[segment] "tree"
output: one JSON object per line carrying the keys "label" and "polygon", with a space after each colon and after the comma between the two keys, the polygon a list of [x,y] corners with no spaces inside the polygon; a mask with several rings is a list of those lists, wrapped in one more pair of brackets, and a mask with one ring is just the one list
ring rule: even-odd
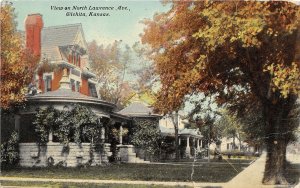
{"label": "tree", "polygon": [[239,118],[242,125],[242,131],[244,132],[245,138],[245,143],[246,141],[249,145],[254,146],[257,148],[261,148],[263,145],[265,141],[265,132],[262,114],[262,109],[259,107],[257,107],[253,109],[249,111],[248,110],[248,114],[246,114],[241,118]]}
{"label": "tree", "polygon": [[100,84],[99,91],[101,98],[105,100],[113,103],[119,106],[122,106],[123,99],[127,97],[125,93],[129,95],[131,89],[128,84],[125,80],[125,76],[128,70],[128,65],[131,61],[131,48],[127,45],[124,46],[125,50],[123,49],[121,41],[116,41],[113,43],[106,46],[106,47],[102,45],[98,45],[96,41],[92,41],[92,42],[88,44],[88,49],[91,61],[91,67],[92,71],[96,73],[97,77],[96,78],[98,83]]}
{"label": "tree", "polygon": [[25,99],[25,95],[27,91],[27,86],[31,81],[36,66],[39,60],[39,57],[34,55],[23,47],[23,42],[20,33],[16,29],[16,25],[14,9],[11,4],[1,3],[0,20],[1,18],[1,82],[0,93],[1,91],[0,100],[1,108],[6,109],[13,105],[21,102]]}
{"label": "tree", "polygon": [[243,127],[242,123],[238,117],[237,118],[236,114],[231,114],[227,111],[225,109],[222,113],[222,116],[220,120],[219,119],[219,123],[223,125],[224,129],[223,131],[223,135],[233,139],[233,143],[234,149],[236,145],[235,142],[235,138],[237,138],[239,142],[239,150],[241,150],[241,144],[245,139],[245,134],[243,131]]}
{"label": "tree", "polygon": [[134,53],[136,57],[135,60],[135,65],[134,69],[131,70],[132,74],[137,75],[137,79],[134,84],[134,88],[136,91],[143,92],[151,92],[156,90],[155,88],[157,81],[157,76],[154,71],[153,66],[153,62],[148,60],[148,53],[151,52],[150,49],[143,45],[139,42],[136,42],[132,47]]}
{"label": "tree", "polygon": [[154,15],[153,20],[145,20],[146,27],[141,42],[148,44],[153,50],[150,57],[155,63],[155,70],[160,77],[161,87],[155,107],[165,114],[182,106],[186,95],[196,93],[215,94],[219,105],[226,104],[229,110],[233,111],[240,117],[256,106],[261,106],[263,123],[266,136],[267,158],[263,182],[267,184],[284,184],[286,180],[283,175],[285,160],[286,147],[293,137],[293,132],[295,128],[291,112],[294,107],[300,88],[299,80],[300,76],[299,66],[299,59],[295,59],[296,49],[296,41],[298,32],[299,18],[300,13],[299,6],[288,2],[257,2],[253,1],[217,2],[212,1],[188,2],[172,1],[171,9],[167,12]]}

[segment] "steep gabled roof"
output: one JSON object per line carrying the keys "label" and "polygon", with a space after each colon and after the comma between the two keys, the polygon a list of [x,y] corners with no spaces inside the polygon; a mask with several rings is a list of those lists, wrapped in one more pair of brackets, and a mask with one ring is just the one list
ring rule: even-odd
{"label": "steep gabled roof", "polygon": [[41,44],[42,51],[42,55],[44,55],[52,60],[62,60],[62,58],[61,54],[59,50],[59,46],[74,45],[74,43],[77,38],[79,33],[81,32],[83,36],[82,24],[70,24],[68,25],[55,26],[47,27],[43,28],[42,33],[42,46]]}

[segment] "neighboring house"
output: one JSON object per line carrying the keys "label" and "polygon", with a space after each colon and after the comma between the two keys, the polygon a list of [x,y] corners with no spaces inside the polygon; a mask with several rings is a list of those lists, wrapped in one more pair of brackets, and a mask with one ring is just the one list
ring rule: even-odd
{"label": "neighboring house", "polygon": [[237,137],[235,138],[229,138],[225,137],[221,139],[221,144],[219,145],[217,145],[214,143],[210,145],[210,150],[214,150],[216,147],[219,151],[224,152],[236,151],[249,152],[254,152],[256,151],[254,147],[250,146],[248,143],[241,141],[240,143]]}
{"label": "neighboring house", "polygon": [[[136,96],[132,98],[131,103],[125,108],[119,112],[120,114],[136,118],[156,118],[158,122],[159,128],[162,136],[166,137],[172,145],[175,145],[175,133],[174,124],[171,116],[165,115],[167,116],[162,116],[154,113],[152,108],[146,103],[136,95]],[[182,157],[186,157],[190,158],[195,154],[195,150],[199,152],[202,146],[203,148],[202,139],[203,137],[198,129],[190,129],[185,127],[189,124],[186,120],[183,120],[181,115],[178,115],[178,126],[179,144],[182,149],[181,154]],[[167,158],[174,158],[174,153],[166,157]]]}
{"label": "neighboring house", "polygon": [[177,114],[167,115],[161,118],[159,122],[159,127],[161,131],[161,134],[167,137],[173,138],[174,146],[175,144],[175,128],[174,123],[178,122],[178,135],[180,151],[180,154],[182,158],[186,157],[188,158],[192,157],[197,153],[201,151],[201,148],[205,148],[202,140],[203,138],[199,129],[193,129],[187,128],[189,124],[190,123],[186,120],[182,119],[183,116],[179,112],[178,116]]}

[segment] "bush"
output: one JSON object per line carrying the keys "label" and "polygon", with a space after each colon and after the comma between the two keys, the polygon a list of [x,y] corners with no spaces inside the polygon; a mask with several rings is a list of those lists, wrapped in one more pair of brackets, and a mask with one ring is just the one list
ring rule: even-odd
{"label": "bush", "polygon": [[144,118],[135,118],[133,121],[134,126],[132,131],[133,133],[131,136],[131,143],[135,146],[139,148],[141,148],[148,154],[153,157],[153,156],[158,155],[160,151],[160,147],[162,138],[158,127],[158,122],[156,119]]}
{"label": "bush", "polygon": [[8,141],[1,144],[1,165],[2,163],[3,167],[12,166],[17,166],[19,161],[19,145],[18,147],[19,141],[19,137],[17,132],[15,131],[13,131]]}
{"label": "bush", "polygon": [[225,155],[229,157],[227,158],[236,158],[234,157],[241,158],[243,156],[251,156],[254,154],[251,152],[237,151],[226,151],[222,152],[222,155]]}

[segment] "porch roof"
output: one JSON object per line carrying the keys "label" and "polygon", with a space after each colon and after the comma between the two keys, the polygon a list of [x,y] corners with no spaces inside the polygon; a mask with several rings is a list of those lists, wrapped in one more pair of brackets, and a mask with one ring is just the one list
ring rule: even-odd
{"label": "porch roof", "polygon": [[[182,137],[186,137],[188,136],[197,138],[201,138],[203,137],[199,131],[199,129],[191,129],[185,128],[183,129],[179,129],[178,131],[178,135]],[[169,136],[173,137],[175,136],[175,132],[174,128],[168,128],[164,126],[159,126],[161,133],[164,136]]]}
{"label": "porch roof", "polygon": [[77,103],[92,104],[104,106],[109,108],[112,110],[116,108],[117,107],[113,104],[98,98],[93,97],[81,94],[81,93],[73,91],[70,89],[59,89],[57,90],[43,93],[34,95],[32,96],[27,96],[26,99],[28,102],[32,102],[36,103],[41,102],[58,102]]}
{"label": "porch roof", "polygon": [[133,117],[159,117],[162,115],[156,114],[154,113],[152,108],[145,105],[144,103],[140,102],[133,102],[128,106],[117,113],[120,114],[125,115]]}

